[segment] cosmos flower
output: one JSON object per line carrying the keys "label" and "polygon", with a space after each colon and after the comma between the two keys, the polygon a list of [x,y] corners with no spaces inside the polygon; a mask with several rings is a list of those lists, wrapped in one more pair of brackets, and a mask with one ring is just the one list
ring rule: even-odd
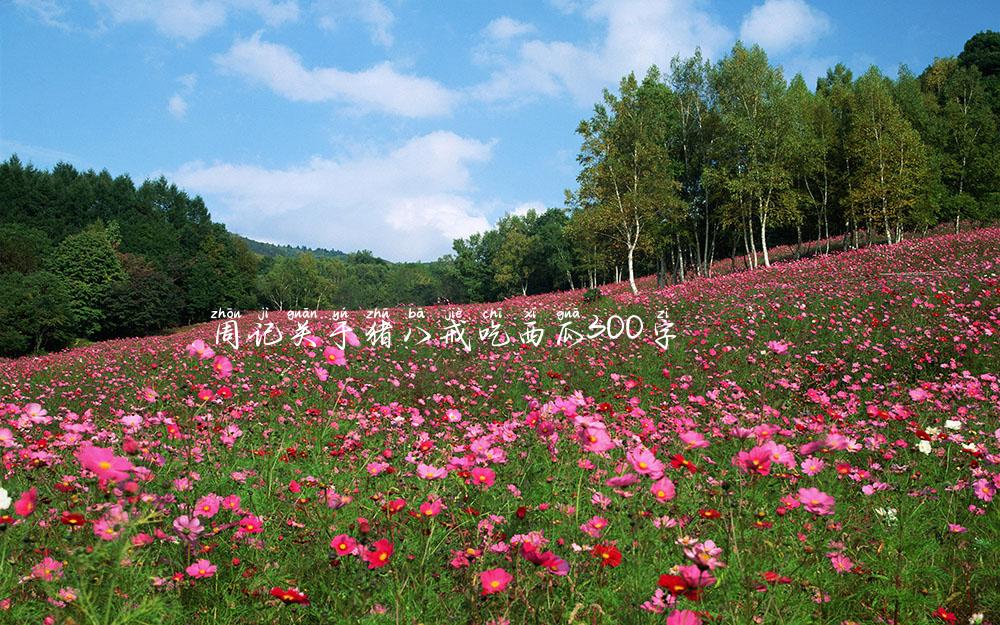
{"label": "cosmos flower", "polygon": [[361,552],[361,557],[368,565],[369,570],[383,567],[389,562],[394,550],[393,544],[386,539],[381,539],[374,542],[371,550],[365,550]]}
{"label": "cosmos flower", "polygon": [[185,571],[190,577],[197,579],[213,577],[218,567],[205,559],[199,559],[186,568]]}
{"label": "cosmos flower", "polygon": [[482,588],[481,595],[487,595],[502,592],[514,578],[502,568],[496,568],[481,572],[479,576]]}

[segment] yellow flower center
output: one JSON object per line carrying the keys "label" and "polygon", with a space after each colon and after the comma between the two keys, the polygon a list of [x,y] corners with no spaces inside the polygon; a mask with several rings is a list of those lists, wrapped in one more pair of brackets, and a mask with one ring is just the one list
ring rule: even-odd
{"label": "yellow flower center", "polygon": [[100,469],[105,470],[110,469],[111,465],[111,463],[107,461],[99,461],[98,465]]}

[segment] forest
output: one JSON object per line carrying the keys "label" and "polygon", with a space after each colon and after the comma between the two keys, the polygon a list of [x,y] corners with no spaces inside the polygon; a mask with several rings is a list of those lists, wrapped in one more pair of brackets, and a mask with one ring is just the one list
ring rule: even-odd
{"label": "forest", "polygon": [[711,274],[713,261],[741,256],[748,268],[772,264],[768,249],[783,244],[813,253],[890,242],[946,222],[958,230],[965,221],[996,221],[1000,204],[1000,33],[985,31],[972,37],[957,56],[936,59],[918,75],[903,65],[892,79],[873,66],[858,77],[838,63],[811,90],[800,74],[788,80],[760,47],[738,44],[715,64],[699,55],[671,60],[666,71],[652,66],[641,79],[630,73],[579,125],[578,185],[566,192],[565,206],[502,217],[493,229],[454,242],[453,253],[427,263],[390,263],[366,251],[348,253],[273,245],[246,239],[213,222],[206,204],[162,178],[136,184],[129,176],[79,170],[64,162],[44,171],[12,155],[0,168],[0,355],[11,356],[59,349],[83,340],[146,335],[205,320],[216,308],[329,309],[492,301],[515,295],[594,287],[610,281],[629,280],[655,272],[660,285]]}

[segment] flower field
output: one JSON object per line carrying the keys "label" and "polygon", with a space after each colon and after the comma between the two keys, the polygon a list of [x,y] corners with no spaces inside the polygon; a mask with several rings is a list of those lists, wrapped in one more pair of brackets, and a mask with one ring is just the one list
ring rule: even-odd
{"label": "flower field", "polygon": [[[363,310],[347,314],[350,333],[324,313],[308,324],[271,314],[285,338],[272,346],[217,342],[217,321],[163,337],[109,341],[42,357],[0,361],[0,623],[157,623],[670,623],[878,623],[895,624],[1000,622],[1000,522],[994,498],[1000,485],[1000,229],[982,229],[825,256],[674,286],[633,296],[620,284],[605,288],[606,297],[585,304],[580,290],[462,307],[471,347],[439,338],[454,307],[427,308],[427,319],[410,319],[405,308],[388,311],[388,320],[366,319]],[[581,330],[612,315],[641,317],[645,331],[635,338],[601,336],[572,345],[555,344],[560,312],[576,308]],[[537,347],[518,339],[530,308],[546,334]],[[652,333],[658,311],[668,312],[674,337],[663,350]],[[373,344],[365,331],[384,320],[392,327],[392,345]],[[499,334],[479,335],[493,309],[502,310]],[[436,337],[419,344],[413,333],[425,327]],[[244,333],[255,325],[255,312],[238,320]]]}

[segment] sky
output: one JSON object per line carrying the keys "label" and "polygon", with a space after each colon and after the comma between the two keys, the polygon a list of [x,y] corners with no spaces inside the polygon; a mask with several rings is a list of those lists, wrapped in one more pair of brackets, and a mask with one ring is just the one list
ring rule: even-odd
{"label": "sky", "polygon": [[641,75],[654,63],[665,69],[674,55],[689,56],[697,47],[711,60],[721,59],[737,40],[760,44],[788,78],[801,71],[809,84],[838,61],[860,74],[874,64],[893,77],[902,63],[918,73],[936,57],[957,55],[968,38],[985,29],[1000,30],[996,0],[939,3],[928,0],[702,0],[555,0],[528,2],[377,0],[5,0],[0,3],[0,159],[13,155],[44,169],[64,160],[78,168],[129,174],[137,182],[162,175],[191,194],[202,195],[214,219],[234,232],[263,241],[352,251],[366,248],[391,261],[432,260],[451,251],[451,240],[490,228],[502,215],[563,206],[564,190],[576,186],[579,121],[589,117],[604,88],[613,88],[629,70]]}

